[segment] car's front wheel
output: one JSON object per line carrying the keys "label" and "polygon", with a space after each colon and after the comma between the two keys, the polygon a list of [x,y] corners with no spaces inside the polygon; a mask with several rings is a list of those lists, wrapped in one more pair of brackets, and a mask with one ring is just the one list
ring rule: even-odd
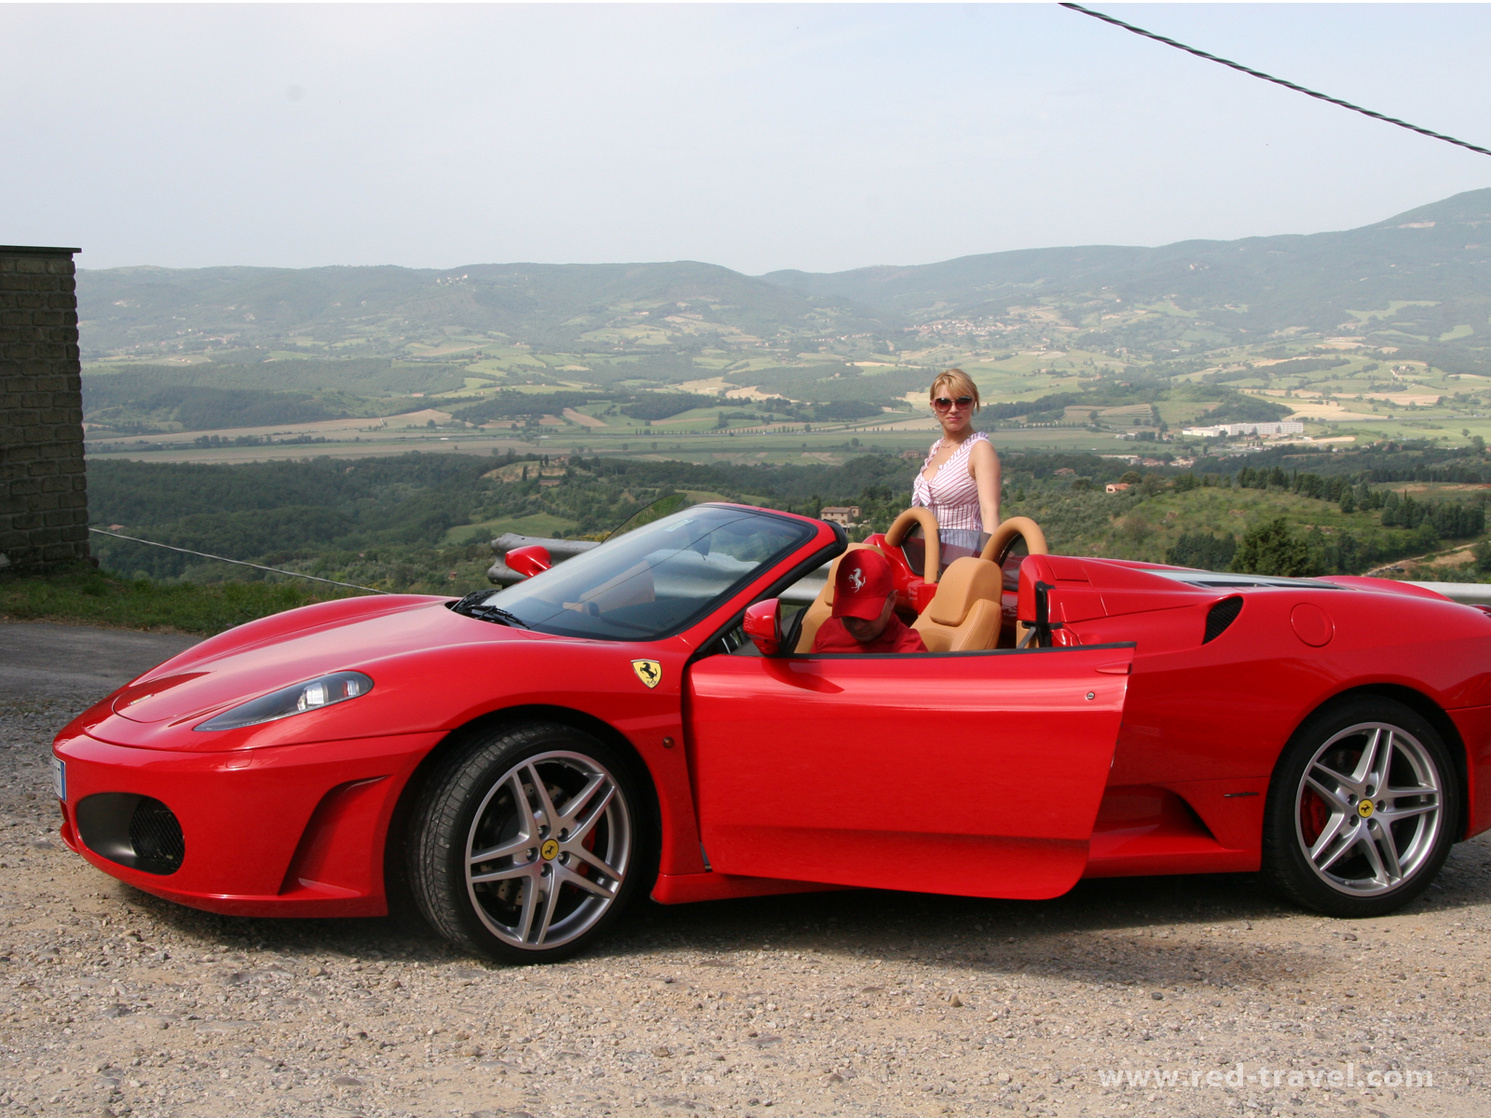
{"label": "car's front wheel", "polygon": [[509,962],[547,962],[572,954],[594,941],[617,918],[640,887],[650,855],[638,791],[626,758],[594,736],[561,724],[536,724],[503,730],[477,740],[445,760],[426,785],[411,818],[408,866],[412,891],[424,916],[438,932],[463,947]]}
{"label": "car's front wheel", "polygon": [[1341,917],[1373,917],[1395,910],[1419,895],[1439,871],[1453,842],[1459,795],[1458,775],[1447,748],[1431,725],[1407,706],[1387,699],[1364,699],[1341,704],[1314,717],[1300,729],[1282,755],[1270,786],[1264,821],[1263,870],[1271,882],[1285,896],[1310,909]]}

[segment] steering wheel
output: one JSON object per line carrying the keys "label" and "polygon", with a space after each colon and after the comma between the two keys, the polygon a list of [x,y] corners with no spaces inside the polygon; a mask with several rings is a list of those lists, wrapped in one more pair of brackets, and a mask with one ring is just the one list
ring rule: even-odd
{"label": "steering wheel", "polygon": [[885,544],[889,547],[899,547],[905,540],[913,525],[920,525],[925,539],[925,557],[923,565],[923,581],[929,585],[936,584],[940,569],[940,541],[938,524],[935,517],[929,509],[919,506],[906,509],[897,516],[885,534]]}
{"label": "steering wheel", "polygon": [[1028,555],[1049,554],[1049,549],[1042,529],[1029,517],[1017,516],[1002,521],[992,534],[979,555],[981,559],[990,560],[1002,566],[1018,539],[1024,539]]}

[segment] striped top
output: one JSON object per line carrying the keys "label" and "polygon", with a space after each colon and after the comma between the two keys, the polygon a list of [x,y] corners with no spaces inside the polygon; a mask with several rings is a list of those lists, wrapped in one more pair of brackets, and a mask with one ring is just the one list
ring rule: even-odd
{"label": "striped top", "polygon": [[941,464],[932,480],[928,481],[924,474],[943,440],[935,441],[913,483],[912,504],[929,508],[937,519],[940,532],[961,531],[981,532],[986,530],[982,523],[977,484],[969,469],[969,456],[975,443],[989,440],[984,432],[975,432],[958,447],[947,461]]}

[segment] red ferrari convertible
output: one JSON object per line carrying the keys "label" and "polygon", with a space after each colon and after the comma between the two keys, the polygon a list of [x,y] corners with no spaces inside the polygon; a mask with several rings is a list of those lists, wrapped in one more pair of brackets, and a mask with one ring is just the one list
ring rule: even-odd
{"label": "red ferrari convertible", "polygon": [[914,509],[867,543],[888,555],[928,654],[810,655],[813,636],[832,605],[823,569],[850,546],[837,525],[762,509],[708,503],[654,522],[553,567],[537,547],[507,558],[531,579],[464,598],[368,597],[318,604],[244,625],[198,644],[85,711],[55,739],[64,841],[98,868],[156,896],[225,914],[302,916],[380,915],[399,880],[437,930],[468,949],[511,961],[551,961],[596,940],[640,892],[668,903],[844,885],[1032,900],[1060,895],[1084,877],[1258,870],[1297,904],[1344,917],[1384,914],[1418,896],[1441,868],[1451,844],[1491,826],[1491,616],[1413,587],[1363,578],[1289,580],[1048,554],[1037,526],[1009,520],[981,552],[944,563],[928,512]]}

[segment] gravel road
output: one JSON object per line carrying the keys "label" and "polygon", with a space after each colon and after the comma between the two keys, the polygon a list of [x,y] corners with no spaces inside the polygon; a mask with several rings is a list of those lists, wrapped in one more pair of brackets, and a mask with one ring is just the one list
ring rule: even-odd
{"label": "gravel road", "polygon": [[[44,688],[0,667],[0,1114],[429,1116],[848,1115],[1317,1114],[1475,1116],[1491,1113],[1486,1081],[1491,842],[1461,844],[1427,898],[1394,917],[1346,924],[1279,905],[1249,877],[1187,877],[1085,883],[1058,901],[1022,904],[860,891],[639,910],[598,951],[550,968],[500,968],[460,955],[408,917],[343,921],[235,920],[176,907],[121,885],[72,856],[58,840],[48,764],[50,736],[89,701],[163,653],[159,637],[132,642],[113,631],[115,681],[96,663]],[[0,626],[0,658],[46,645],[43,627]]]}

